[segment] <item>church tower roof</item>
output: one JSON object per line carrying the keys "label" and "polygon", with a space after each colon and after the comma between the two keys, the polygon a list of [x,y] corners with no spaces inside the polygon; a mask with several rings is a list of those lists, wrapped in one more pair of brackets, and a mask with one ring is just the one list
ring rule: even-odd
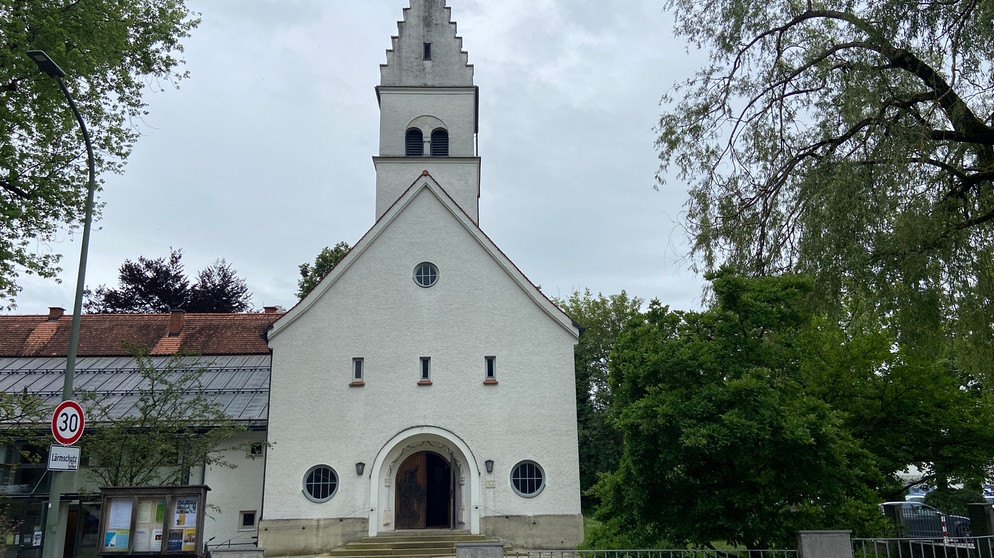
{"label": "church tower roof", "polygon": [[468,53],[462,49],[462,38],[456,35],[456,23],[451,20],[450,8],[445,5],[445,0],[411,0],[410,7],[404,9],[404,20],[398,22],[398,34],[392,38],[392,47],[387,52],[387,62],[381,66],[381,87],[473,87],[473,66],[468,63]]}

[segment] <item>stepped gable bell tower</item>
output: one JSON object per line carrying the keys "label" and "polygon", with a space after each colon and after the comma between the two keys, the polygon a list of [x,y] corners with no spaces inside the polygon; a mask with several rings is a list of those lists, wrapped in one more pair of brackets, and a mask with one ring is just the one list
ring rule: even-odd
{"label": "stepped gable bell tower", "polygon": [[478,124],[478,90],[473,81],[473,66],[468,63],[468,54],[462,48],[462,39],[456,33],[456,23],[450,19],[450,9],[443,0],[411,0],[410,7],[404,9],[404,19],[398,22],[398,34],[392,38],[392,47],[386,52],[387,62],[381,66],[381,80],[376,89],[381,114],[379,152],[373,159],[376,172],[376,220],[402,195],[426,170],[473,221],[479,225],[480,161],[476,151]]}

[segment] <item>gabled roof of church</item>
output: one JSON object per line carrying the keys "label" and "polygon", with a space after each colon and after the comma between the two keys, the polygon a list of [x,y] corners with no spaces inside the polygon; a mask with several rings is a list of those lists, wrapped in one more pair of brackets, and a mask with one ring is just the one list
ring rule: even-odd
{"label": "gabled roof of church", "polygon": [[578,325],[555,304],[543,294],[497,246],[456,202],[445,191],[428,171],[424,170],[419,178],[413,182],[397,200],[352,248],[349,252],[318,284],[315,288],[277,321],[269,332],[268,338],[273,338],[309,309],[363,253],[370,244],[400,215],[419,193],[426,190],[432,193],[463,227],[532,300],[541,309],[553,320],[574,336],[579,337]]}
{"label": "gabled roof of church", "polygon": [[[281,314],[276,312],[235,314],[199,314],[177,311],[170,314],[85,314],[81,316],[79,342],[77,352],[78,356],[130,356],[133,352],[128,345],[146,348],[152,355],[170,355],[182,352],[204,355],[230,355],[269,354],[269,348],[264,338],[265,333]],[[31,357],[66,356],[72,319],[60,308],[52,308],[50,315],[0,315],[0,357]]]}
{"label": "gabled roof of church", "polygon": [[393,87],[473,87],[473,66],[468,63],[468,53],[462,49],[462,38],[457,35],[456,24],[451,18],[450,8],[445,5],[445,0],[411,0],[410,7],[404,9],[404,19],[398,22],[398,35],[392,37],[392,48],[386,51],[387,63],[381,65],[381,86]]}

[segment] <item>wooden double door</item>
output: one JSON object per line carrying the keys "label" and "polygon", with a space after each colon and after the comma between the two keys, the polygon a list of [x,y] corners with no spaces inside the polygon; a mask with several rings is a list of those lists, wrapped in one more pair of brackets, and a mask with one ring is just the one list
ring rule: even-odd
{"label": "wooden double door", "polygon": [[452,528],[455,490],[455,480],[450,463],[442,456],[433,452],[419,452],[410,456],[402,463],[397,472],[395,504],[396,516],[396,529],[439,529]]}

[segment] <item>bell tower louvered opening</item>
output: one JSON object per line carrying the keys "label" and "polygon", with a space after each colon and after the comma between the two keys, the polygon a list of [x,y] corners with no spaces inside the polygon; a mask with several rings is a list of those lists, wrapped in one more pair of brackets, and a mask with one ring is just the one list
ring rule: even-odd
{"label": "bell tower louvered opening", "polygon": [[473,81],[473,67],[463,46],[446,0],[410,0],[386,54],[386,63],[380,65],[380,82],[376,89],[380,118],[379,152],[373,159],[377,174],[376,191],[376,219],[381,218],[420,176],[427,172],[476,225],[479,221],[480,161],[477,148],[479,92]]}
{"label": "bell tower louvered opening", "polygon": [[435,129],[431,135],[431,144],[430,148],[432,157],[447,157],[449,153],[448,131],[444,129]]}
{"label": "bell tower louvered opening", "polygon": [[409,157],[419,157],[424,155],[423,136],[422,132],[418,129],[412,128],[407,130],[405,137],[405,155]]}

